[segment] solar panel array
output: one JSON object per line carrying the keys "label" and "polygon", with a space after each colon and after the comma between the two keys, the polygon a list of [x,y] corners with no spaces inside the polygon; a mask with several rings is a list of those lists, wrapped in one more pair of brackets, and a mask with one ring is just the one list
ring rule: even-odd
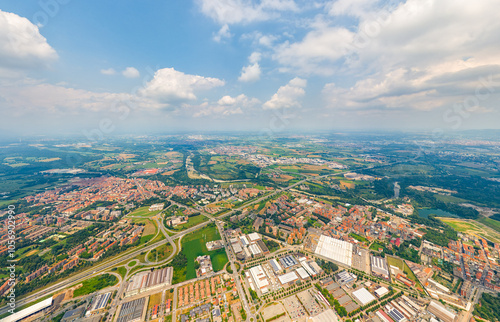
{"label": "solar panel array", "polygon": [[125,322],[129,321],[140,320],[142,316],[143,311],[145,302],[145,297],[124,303],[121,308],[119,316],[117,320],[117,322]]}
{"label": "solar panel array", "polygon": [[392,308],[394,309],[389,310],[388,313],[390,317],[394,319],[395,322],[402,322],[406,320],[406,317],[400,312],[396,309]]}
{"label": "solar panel array", "polygon": [[286,269],[290,267],[298,264],[297,260],[291,255],[287,255],[279,260],[282,266]]}

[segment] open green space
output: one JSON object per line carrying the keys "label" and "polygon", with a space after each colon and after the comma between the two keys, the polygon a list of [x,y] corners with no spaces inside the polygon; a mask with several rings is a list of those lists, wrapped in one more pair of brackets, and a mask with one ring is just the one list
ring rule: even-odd
{"label": "open green space", "polygon": [[373,242],[370,246],[369,248],[370,250],[379,251],[379,249],[384,249],[384,246],[382,244],[375,242]]}
{"label": "open green space", "polygon": [[491,228],[500,233],[500,221],[495,220],[490,218],[482,217],[480,217],[477,221]]}
{"label": "open green space", "polygon": [[216,251],[208,251],[206,247],[206,242],[221,239],[220,235],[214,223],[208,225],[185,236],[182,240],[182,253],[187,257],[186,276],[186,280],[188,280],[196,277],[196,272],[194,266],[194,261],[198,256],[205,255],[210,255],[213,268],[215,272],[222,270],[228,261],[227,255],[224,249],[214,250]]}
{"label": "open green space", "polygon": [[150,251],[148,255],[148,260],[151,261],[161,261],[167,258],[172,254],[173,248],[171,244],[164,244]]}
{"label": "open green space", "polygon": [[145,206],[136,209],[129,214],[127,215],[130,216],[134,216],[147,217],[151,217],[155,215],[161,211],[149,211],[149,206]]}
{"label": "open green space", "polygon": [[121,275],[122,278],[126,278],[125,277],[127,270],[125,267],[121,266],[117,268],[117,272]]}
{"label": "open green space", "polygon": [[386,256],[387,261],[389,266],[392,266],[397,267],[401,270],[405,270],[404,269],[405,264],[404,264],[403,260],[395,257],[390,256]]}
{"label": "open green space", "polygon": [[350,233],[349,236],[361,242],[368,242],[368,240],[364,237],[360,235],[354,233]]}
{"label": "open green space", "polygon": [[89,294],[107,287],[115,285],[118,281],[118,278],[116,276],[109,274],[103,274],[89,279],[82,282],[82,286],[74,291],[74,297],[76,297]]}
{"label": "open green space", "polygon": [[205,222],[209,220],[207,217],[201,214],[199,214],[192,216],[188,217],[188,222],[184,224],[182,224],[172,228],[168,227],[169,229],[177,231],[181,231],[192,227],[197,225],[203,222]]}

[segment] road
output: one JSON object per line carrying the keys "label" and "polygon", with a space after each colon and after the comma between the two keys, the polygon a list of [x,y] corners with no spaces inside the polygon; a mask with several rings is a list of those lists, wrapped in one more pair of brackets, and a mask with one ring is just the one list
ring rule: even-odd
{"label": "road", "polygon": [[[72,285],[83,281],[99,274],[122,262],[126,261],[135,257],[143,252],[147,252],[160,246],[167,243],[172,243],[176,250],[175,240],[183,236],[201,228],[210,223],[210,220],[187,229],[172,236],[165,233],[166,239],[162,240],[150,245],[136,249],[103,262],[81,272],[64,280],[51,285],[41,290],[19,299],[15,302],[18,307],[27,304],[47,295],[60,291]],[[330,174],[314,177],[307,177],[302,180],[281,189],[277,189],[273,192],[265,195],[250,202],[242,205],[216,218],[221,219],[233,214],[241,209],[260,202],[271,197],[300,185],[307,181],[312,179],[316,180],[330,176],[337,176],[349,172],[355,171],[357,168]],[[7,306],[0,309],[0,315],[7,313],[9,307]],[[214,216],[204,212],[200,212],[214,221]],[[159,226],[164,228],[161,223]],[[231,263],[233,268],[234,262]],[[235,280],[239,282],[239,278]]]}
{"label": "road", "polygon": [[232,274],[236,284],[239,296],[244,308],[247,313],[247,321],[250,321],[250,318],[252,318],[252,321],[256,321],[256,317],[255,314],[252,314],[246,298],[245,293],[241,284],[240,278],[234,262],[234,255],[231,250],[227,241],[223,228],[218,220],[215,221],[221,237],[223,241],[226,246],[226,252],[228,255],[229,260],[233,274]]}

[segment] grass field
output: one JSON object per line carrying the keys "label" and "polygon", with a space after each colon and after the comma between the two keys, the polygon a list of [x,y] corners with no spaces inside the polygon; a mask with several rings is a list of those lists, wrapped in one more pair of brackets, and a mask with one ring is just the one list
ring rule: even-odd
{"label": "grass field", "polygon": [[151,295],[148,303],[148,307],[147,309],[148,311],[152,309],[154,305],[158,305],[161,304],[162,294],[162,292],[161,292]]}
{"label": "grass field", "polygon": [[389,256],[386,256],[387,261],[389,266],[392,266],[397,267],[401,270],[404,270],[404,265],[405,267],[403,260],[401,260],[401,259]]}
{"label": "grass field", "polygon": [[187,229],[206,221],[208,221],[208,218],[203,215],[199,214],[189,218],[187,223],[179,225],[171,229],[174,230],[179,231]]}
{"label": "grass field", "polygon": [[172,245],[168,244],[164,244],[151,251],[148,255],[148,260],[151,261],[157,261],[155,260],[161,261],[167,258],[172,254],[173,249]]}
{"label": "grass field", "polygon": [[134,216],[147,217],[151,217],[155,215],[161,211],[149,211],[149,206],[145,206],[136,209],[129,214],[127,215],[130,216]]}
{"label": "grass field", "polygon": [[108,274],[104,274],[89,279],[82,282],[82,286],[74,291],[73,295],[76,297],[89,294],[94,292],[116,284],[119,280],[113,275]]}
{"label": "grass field", "polygon": [[368,240],[364,237],[360,235],[354,233],[350,233],[349,236],[361,242],[368,242]]}
{"label": "grass field", "polygon": [[477,221],[491,228],[500,233],[500,221],[498,221],[493,219],[482,217],[484,218],[479,218]]}
{"label": "grass field", "polygon": [[125,277],[127,270],[125,267],[121,266],[117,268],[118,275],[119,274],[120,274],[122,278],[126,278]]}
{"label": "grass field", "polygon": [[372,250],[379,251],[379,248],[383,248],[382,249],[384,248],[383,245],[380,244],[376,242],[374,242],[370,245],[369,249]]}
{"label": "grass field", "polygon": [[494,242],[500,242],[500,234],[495,228],[500,228],[500,223],[497,224],[494,220],[487,218],[481,218],[483,223],[477,221],[471,220],[454,218],[440,217],[439,219],[447,224],[457,231],[463,233],[479,237],[483,237],[490,240]]}
{"label": "grass field", "polygon": [[182,239],[182,252],[187,256],[186,279],[188,280],[196,277],[196,272],[194,268],[194,262],[195,258],[201,255],[210,255],[214,271],[219,271],[223,269],[228,260],[227,255],[224,249],[221,249],[213,251],[208,251],[206,247],[206,242],[216,240],[220,240],[221,238],[215,225],[209,225],[187,235]]}

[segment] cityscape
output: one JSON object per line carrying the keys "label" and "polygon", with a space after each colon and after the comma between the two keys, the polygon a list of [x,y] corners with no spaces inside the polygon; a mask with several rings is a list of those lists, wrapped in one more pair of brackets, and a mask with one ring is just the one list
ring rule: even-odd
{"label": "cityscape", "polygon": [[[71,144],[62,145],[55,139],[2,145],[3,166],[8,169],[2,182],[2,207],[1,254],[5,265],[1,272],[2,312],[4,321],[32,320],[93,321],[366,321],[381,322],[490,320],[490,312],[498,312],[497,295],[500,290],[500,259],[499,140],[464,139],[439,141],[439,149],[426,151],[422,158],[414,142],[426,137],[385,134],[375,138],[352,134],[348,138],[325,135],[293,135],[264,140],[246,135],[230,138],[220,135],[151,137],[114,139],[113,143]],[[68,153],[80,154],[82,160],[68,168],[63,156]],[[15,290],[17,312],[9,314],[8,295]],[[12,286],[8,264],[11,258],[15,261],[16,285]],[[15,248],[11,247],[9,225],[15,217]]]}
{"label": "cityscape", "polygon": [[0,1],[0,306],[1,322],[500,322],[500,0],[138,0],[104,1],[38,0]]}

